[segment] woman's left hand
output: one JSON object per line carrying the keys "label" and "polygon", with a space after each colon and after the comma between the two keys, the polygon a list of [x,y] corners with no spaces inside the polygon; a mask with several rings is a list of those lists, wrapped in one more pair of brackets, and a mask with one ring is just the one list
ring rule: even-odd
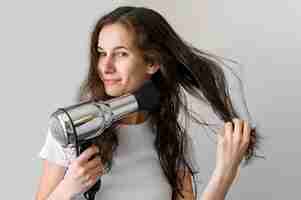
{"label": "woman's left hand", "polygon": [[214,172],[214,176],[223,179],[224,182],[229,188],[232,183],[234,179],[237,174],[240,164],[248,147],[250,140],[250,134],[251,130],[249,125],[247,121],[235,118],[233,121],[234,129],[231,122],[225,123],[222,132],[218,135],[218,139],[216,161],[216,167]]}

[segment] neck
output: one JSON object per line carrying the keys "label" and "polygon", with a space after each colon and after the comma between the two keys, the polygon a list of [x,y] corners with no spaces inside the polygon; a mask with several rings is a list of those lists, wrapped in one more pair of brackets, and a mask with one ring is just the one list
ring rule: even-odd
{"label": "neck", "polygon": [[121,121],[121,124],[137,124],[142,123],[146,120],[147,116],[147,113],[145,112],[137,112],[129,114],[125,119],[124,117]]}

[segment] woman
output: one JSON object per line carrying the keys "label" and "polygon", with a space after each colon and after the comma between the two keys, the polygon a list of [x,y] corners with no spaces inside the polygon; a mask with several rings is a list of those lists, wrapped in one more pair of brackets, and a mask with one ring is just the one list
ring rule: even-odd
{"label": "woman", "polygon": [[184,90],[212,107],[215,112],[225,123],[223,128],[218,135],[216,167],[206,188],[203,192],[201,198],[205,200],[218,199],[224,199],[237,173],[240,164],[243,158],[247,161],[254,157],[254,149],[258,142],[258,135],[254,129],[250,127],[247,121],[240,119],[232,104],[224,73],[216,57],[192,47],[183,41],[160,14],[150,9],[138,7],[119,7],[101,18],[97,23],[91,36],[90,59],[90,67],[87,78],[80,90],[79,100],[106,100],[135,91],[141,87],[145,80],[151,80],[160,91],[160,106],[157,110],[150,112],[137,112],[132,114],[120,121],[120,126],[108,128],[102,135],[95,139],[94,145],[83,152],[79,157],[71,159],[66,151],[57,145],[49,135],[40,154],[44,158],[43,171],[36,199],[71,199],[75,198],[100,199],[186,199],[197,199],[197,187],[195,181],[196,167],[193,161],[191,143],[185,129],[178,121],[180,111],[184,112],[185,116],[193,119],[202,125],[209,125],[198,120],[188,109]]}

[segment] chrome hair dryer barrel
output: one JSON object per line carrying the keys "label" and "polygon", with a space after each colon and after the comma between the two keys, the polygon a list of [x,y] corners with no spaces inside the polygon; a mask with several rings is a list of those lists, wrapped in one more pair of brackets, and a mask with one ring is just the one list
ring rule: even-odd
{"label": "chrome hair dryer barrel", "polygon": [[50,130],[52,135],[58,143],[64,147],[71,145],[77,146],[86,141],[100,135],[105,129],[109,127],[115,122],[129,114],[141,110],[151,111],[159,105],[159,99],[160,97],[159,92],[151,81],[146,81],[140,90],[132,94],[122,96],[105,101],[97,101],[99,102],[91,101],[86,102],[59,109],[51,115],[50,122]]}

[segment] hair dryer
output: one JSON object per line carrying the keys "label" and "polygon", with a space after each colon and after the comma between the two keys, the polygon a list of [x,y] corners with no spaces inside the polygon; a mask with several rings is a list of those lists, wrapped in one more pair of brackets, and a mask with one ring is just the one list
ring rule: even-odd
{"label": "hair dryer", "polygon": [[159,106],[159,99],[160,97],[159,92],[152,82],[148,79],[140,89],[132,94],[125,95],[105,101],[90,101],[84,102],[64,108],[60,108],[50,116],[50,124],[49,124],[51,133],[57,142],[64,147],[71,145],[76,147],[78,156],[81,150],[78,149],[81,144],[85,144],[89,140],[98,136],[107,128],[117,121],[131,113],[141,110],[150,111]]}

